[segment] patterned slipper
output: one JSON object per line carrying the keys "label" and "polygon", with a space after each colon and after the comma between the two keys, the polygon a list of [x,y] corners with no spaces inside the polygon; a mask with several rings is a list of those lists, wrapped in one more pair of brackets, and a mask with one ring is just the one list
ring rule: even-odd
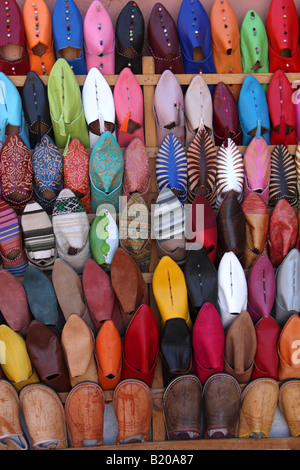
{"label": "patterned slipper", "polygon": [[34,265],[40,269],[45,270],[51,269],[53,265],[57,255],[56,243],[51,220],[48,215],[43,209],[39,203],[35,201],[31,201],[26,205],[21,218],[21,226],[22,228],[25,251],[27,255],[29,263]]}
{"label": "patterned slipper", "polygon": [[63,189],[63,163],[62,156],[58,149],[52,140],[48,135],[44,135],[41,139],[40,143],[36,145],[32,154],[33,176],[35,199],[47,213],[52,213],[53,208],[56,198],[61,190]]}
{"label": "patterned slipper", "polygon": [[239,202],[241,202],[243,198],[244,168],[243,157],[237,146],[232,139],[228,139],[228,143],[227,147],[224,142],[217,153],[217,166],[216,185],[217,189],[216,208],[219,208],[226,194],[230,191],[234,191]]}
{"label": "patterned slipper", "polygon": [[279,199],[286,199],[292,207],[296,207],[298,203],[297,182],[297,172],[294,158],[289,151],[284,145],[277,145],[271,155],[271,173],[270,178],[269,201],[269,205],[274,207],[276,203]]}
{"label": "patterned slipper", "polygon": [[176,196],[177,196],[181,203],[185,203],[187,199],[187,159],[185,151],[183,147],[176,136],[172,134],[168,134],[165,138],[158,152],[156,162],[156,178],[157,186],[159,191],[166,187],[172,190]]}
{"label": "patterned slipper", "polygon": [[13,276],[23,276],[28,263],[25,251],[22,242],[22,237],[17,215],[13,208],[9,204],[2,200],[0,200],[0,254],[3,267],[9,271]]}
{"label": "patterned slipper", "polygon": [[191,204],[197,194],[203,194],[214,207],[216,194],[215,192],[216,188],[217,156],[216,150],[214,144],[205,127],[203,121],[201,121],[198,131],[188,149],[187,154],[188,182],[189,190],[188,199]]}
{"label": "patterned slipper", "polygon": [[88,214],[91,214],[91,202],[89,172],[89,157],[85,148],[82,144],[79,139],[75,138],[70,141],[66,154],[63,159],[64,187],[70,189],[78,198]]}
{"label": "patterned slipper", "polygon": [[56,238],[58,256],[70,265],[78,274],[82,273],[84,265],[87,259],[91,258],[91,253],[89,239],[89,233],[90,227],[87,215],[82,205],[79,200],[72,191],[66,188],[62,190],[56,200],[53,211],[53,216],[52,221],[54,234]]}

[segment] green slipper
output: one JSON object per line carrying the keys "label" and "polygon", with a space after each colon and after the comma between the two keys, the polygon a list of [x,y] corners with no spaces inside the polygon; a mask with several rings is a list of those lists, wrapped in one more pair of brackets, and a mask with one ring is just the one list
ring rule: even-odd
{"label": "green slipper", "polygon": [[78,82],[72,69],[65,59],[59,58],[55,63],[50,72],[47,86],[51,121],[52,121],[56,147],[66,149],[70,141],[74,138],[78,138],[85,148],[89,148],[89,137],[83,107],[81,94]]}

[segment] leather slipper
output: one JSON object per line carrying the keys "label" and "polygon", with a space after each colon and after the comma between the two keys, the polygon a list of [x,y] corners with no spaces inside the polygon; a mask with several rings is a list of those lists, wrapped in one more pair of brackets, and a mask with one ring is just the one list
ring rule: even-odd
{"label": "leather slipper", "polygon": [[300,279],[300,254],[298,249],[294,248],[286,255],[276,272],[276,292],[274,310],[274,317],[278,324],[282,328],[290,317],[295,313],[299,314],[300,308],[300,298],[298,286]]}
{"label": "leather slipper", "polygon": [[267,205],[269,201],[269,191],[271,168],[271,153],[267,144],[263,137],[259,138],[254,137],[246,149],[243,160],[244,160],[244,198],[246,198],[250,192],[257,192]]}
{"label": "leather slipper", "polygon": [[156,318],[149,306],[144,304],[136,312],[132,318],[127,328],[126,333],[123,339],[122,348],[122,380],[132,378],[142,380],[151,388],[155,371],[159,350],[159,331]]}
{"label": "leather slipper", "polygon": [[282,328],[280,334],[277,345],[277,351],[279,359],[278,370],[278,380],[296,379],[300,379],[300,370],[298,356],[298,348],[295,348],[295,344],[297,345],[300,329],[300,318],[297,312],[290,317]]}
{"label": "leather slipper", "polygon": [[224,372],[225,372],[235,377],[238,383],[249,383],[254,365],[255,356],[257,349],[257,341],[255,328],[252,320],[248,312],[245,310],[239,314],[231,324],[226,332],[224,356]]}
{"label": "leather slipper", "polygon": [[203,388],[204,416],[204,439],[216,439],[233,438],[237,437],[237,431],[239,415],[241,403],[241,392],[239,384],[233,376],[225,373],[219,373],[211,376],[206,382]]}
{"label": "leather slipper", "polygon": [[14,387],[6,380],[1,379],[0,382],[0,434],[0,450],[28,450],[28,444],[24,436],[20,421],[20,407],[18,394]]}
{"label": "leather slipper", "polygon": [[34,449],[38,450],[63,449],[68,448],[67,433],[64,408],[62,402],[56,392],[46,385],[42,384],[30,384],[22,389],[19,396],[21,413],[23,413],[26,424]]}
{"label": "leather slipper", "polygon": [[291,436],[296,437],[300,436],[300,407],[299,394],[300,380],[290,380],[281,385],[279,391],[279,395],[278,400],[279,408],[285,419],[288,425],[289,430]]}
{"label": "leather slipper", "polygon": [[279,385],[274,379],[268,378],[260,378],[250,382],[243,390],[242,395],[242,402],[239,417],[239,424],[238,437],[243,438],[258,438],[269,437],[277,405],[279,389]]}
{"label": "leather slipper", "polygon": [[26,346],[29,356],[36,371],[42,382],[58,392],[68,392],[71,388],[68,371],[64,360],[62,347],[59,335],[49,327],[33,319],[29,326],[26,338]]}
{"label": "leather slipper", "polygon": [[269,377],[278,380],[278,366],[279,360],[277,350],[277,345],[281,329],[273,317],[269,316],[270,317],[263,317],[256,323],[255,327],[257,342],[257,347],[255,356],[254,365],[251,376],[251,380],[262,377]]}
{"label": "leather slipper", "polygon": [[152,400],[149,387],[141,381],[134,379],[128,379],[119,383],[114,391],[113,398],[113,404],[118,424],[118,433],[115,444],[122,444],[138,442],[146,442],[149,440],[150,434],[152,414]]}
{"label": "leather slipper", "polygon": [[105,399],[103,391],[99,385],[91,382],[83,382],[74,386],[67,396],[65,403],[65,411],[66,423],[70,440],[71,447],[75,448],[80,447],[102,446],[104,443],[103,435],[104,421]]}
{"label": "leather slipper", "polygon": [[94,356],[95,337],[82,318],[75,314],[71,314],[65,324],[61,336],[61,342],[63,349],[66,363],[69,373],[71,385],[72,387],[78,383],[84,381],[90,381],[98,383],[97,367]]}
{"label": "leather slipper", "polygon": [[163,411],[164,419],[168,440],[181,440],[200,439],[201,435],[201,416],[202,394],[202,387],[200,381],[196,376],[188,374],[188,375],[178,377],[173,380],[169,384],[165,390],[163,396]]}
{"label": "leather slipper", "polygon": [[113,390],[121,380],[122,358],[122,344],[120,335],[113,321],[111,320],[105,320],[97,334],[95,345],[95,358],[97,367],[99,383],[103,390]]}

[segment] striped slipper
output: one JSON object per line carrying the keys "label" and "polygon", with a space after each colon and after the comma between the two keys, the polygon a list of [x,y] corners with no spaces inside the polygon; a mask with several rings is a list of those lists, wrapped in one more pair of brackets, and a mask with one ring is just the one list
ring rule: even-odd
{"label": "striped slipper", "polygon": [[279,199],[286,199],[290,204],[293,207],[297,206],[298,202],[297,183],[297,171],[294,157],[290,153],[286,146],[282,145],[277,145],[274,149],[271,155],[271,173],[270,178],[269,201],[269,205],[273,207]]}
{"label": "striped slipper", "polygon": [[13,276],[23,276],[28,263],[27,257],[22,242],[22,237],[17,215],[13,208],[3,200],[0,200],[0,254],[3,267],[9,271]]}
{"label": "striped slipper", "polygon": [[265,140],[263,137],[259,138],[254,137],[246,149],[244,156],[244,195],[245,199],[251,192],[257,192],[267,205],[268,204],[269,194],[269,190],[271,167],[271,153]]}
{"label": "striped slipper", "polygon": [[173,134],[169,134],[165,138],[158,152],[156,160],[156,178],[157,186],[159,191],[166,187],[172,190],[176,196],[177,196],[181,203],[185,203],[187,199],[187,157],[184,149],[177,137]]}
{"label": "striped slipper", "polygon": [[201,194],[205,196],[213,206],[215,202],[217,159],[217,154],[214,144],[205,127],[203,121],[201,121],[198,131],[187,151],[187,160],[188,182],[189,189],[188,194],[188,200],[191,204],[197,194]]}
{"label": "striped slipper", "polygon": [[67,263],[79,274],[83,273],[83,268],[87,259],[91,258],[91,253],[89,239],[90,224],[86,213],[82,205],[79,200],[72,191],[67,188],[62,190],[56,200],[53,211],[52,217],[53,229],[56,240],[58,257],[62,259]]}
{"label": "striped slipper", "polygon": [[244,170],[244,164],[242,155],[237,146],[231,138],[229,138],[227,147],[224,142],[218,150],[217,159],[217,165],[216,186],[217,190],[216,201],[216,208],[219,208],[226,193],[233,190],[239,202],[241,202],[243,198]]}
{"label": "striped slipper", "polygon": [[129,253],[142,272],[149,272],[152,242],[151,237],[151,220],[148,208],[143,196],[139,193],[135,191],[129,198],[126,205],[121,212],[119,220],[120,240],[120,246]]}
{"label": "striped slipper", "polygon": [[50,269],[53,265],[57,255],[57,251],[56,246],[52,223],[48,215],[38,202],[32,201],[26,205],[21,218],[21,225],[23,233],[23,237],[25,250],[29,263],[32,264],[38,268],[44,270]]}
{"label": "striped slipper", "polygon": [[164,188],[159,194],[154,208],[153,225],[153,234],[152,238],[156,239],[158,257],[168,256],[179,264],[185,263],[186,253],[185,222],[185,216],[184,207],[174,193],[168,188]]}

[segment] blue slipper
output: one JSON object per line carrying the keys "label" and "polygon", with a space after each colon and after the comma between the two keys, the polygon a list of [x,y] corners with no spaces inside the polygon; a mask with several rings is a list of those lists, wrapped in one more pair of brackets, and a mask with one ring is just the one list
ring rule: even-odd
{"label": "blue slipper", "polygon": [[83,22],[81,14],[74,0],[56,0],[53,10],[52,17],[52,25],[53,35],[56,57],[57,59],[62,58],[66,59],[73,71],[75,75],[87,75],[87,70],[84,57],[83,34]]}

